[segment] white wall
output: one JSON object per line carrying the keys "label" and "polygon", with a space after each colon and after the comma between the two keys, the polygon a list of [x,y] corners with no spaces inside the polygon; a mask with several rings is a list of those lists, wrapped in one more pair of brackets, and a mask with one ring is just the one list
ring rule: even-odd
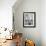
{"label": "white wall", "polygon": [[0,0],[0,27],[6,27],[10,29],[12,28],[12,7],[16,1],[17,0]]}
{"label": "white wall", "polygon": [[[23,3],[22,1],[21,5],[18,6],[18,8],[15,7],[16,10],[14,10],[14,14],[15,18],[14,16],[15,22],[15,29],[19,31],[17,32],[22,32],[23,33],[23,37],[26,38],[27,36],[27,38],[35,41],[36,46],[41,46],[41,32],[40,34],[41,30],[41,26],[40,23],[41,25],[40,21],[41,22],[40,18],[41,14],[41,0],[23,0]],[[23,12],[36,12],[36,28],[23,28]],[[15,6],[15,5],[14,4],[14,6]]]}
{"label": "white wall", "polygon": [[42,46],[46,46],[46,0],[42,0],[41,5],[41,14],[40,18],[41,16],[40,22],[41,20],[41,36],[42,40],[41,38],[42,42]]}

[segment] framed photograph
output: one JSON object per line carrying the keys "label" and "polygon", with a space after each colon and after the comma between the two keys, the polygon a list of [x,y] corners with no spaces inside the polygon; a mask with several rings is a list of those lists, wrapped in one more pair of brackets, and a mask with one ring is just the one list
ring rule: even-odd
{"label": "framed photograph", "polygon": [[36,12],[24,12],[23,15],[23,27],[36,27]]}

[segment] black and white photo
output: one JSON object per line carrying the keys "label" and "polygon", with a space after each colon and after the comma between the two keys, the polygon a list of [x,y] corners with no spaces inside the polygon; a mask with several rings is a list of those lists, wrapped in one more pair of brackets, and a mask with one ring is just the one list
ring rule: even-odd
{"label": "black and white photo", "polygon": [[26,27],[35,27],[36,25],[36,13],[34,12],[24,12],[23,15],[23,26]]}

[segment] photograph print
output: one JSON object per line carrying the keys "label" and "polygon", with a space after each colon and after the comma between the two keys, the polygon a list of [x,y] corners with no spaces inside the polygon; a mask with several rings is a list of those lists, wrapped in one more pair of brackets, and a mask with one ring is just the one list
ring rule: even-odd
{"label": "photograph print", "polygon": [[36,13],[34,12],[24,12],[23,15],[23,27],[36,27]]}

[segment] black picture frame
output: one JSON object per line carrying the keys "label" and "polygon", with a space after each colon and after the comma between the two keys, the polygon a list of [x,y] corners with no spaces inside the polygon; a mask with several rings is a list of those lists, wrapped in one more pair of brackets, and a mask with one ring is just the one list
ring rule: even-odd
{"label": "black picture frame", "polygon": [[36,12],[23,12],[23,27],[29,27],[33,28],[36,27]]}

